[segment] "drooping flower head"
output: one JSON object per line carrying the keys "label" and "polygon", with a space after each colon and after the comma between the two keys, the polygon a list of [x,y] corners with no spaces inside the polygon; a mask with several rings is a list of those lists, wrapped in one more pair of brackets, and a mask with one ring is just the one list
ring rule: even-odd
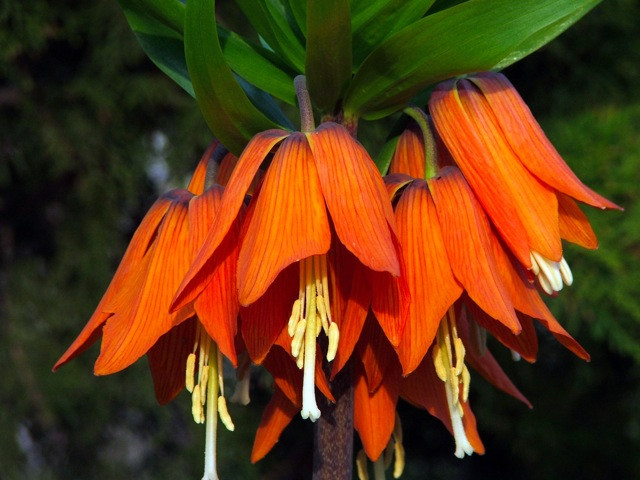
{"label": "drooping flower head", "polygon": [[[316,338],[323,330],[328,338],[327,358],[333,360],[340,341],[340,326],[336,321],[329,294],[339,286],[341,266],[328,262],[330,248],[338,243],[376,278],[382,275],[389,279],[400,275],[400,261],[395,236],[395,221],[382,179],[364,148],[353,139],[345,127],[333,123],[326,123],[307,133],[272,130],[256,135],[242,153],[226,187],[220,208],[204,243],[176,294],[172,307],[177,311],[197,296],[203,287],[202,281],[219,267],[215,257],[230,226],[236,219],[248,188],[258,169],[273,149],[277,147],[261,183],[253,197],[242,230],[237,273],[238,296],[242,309],[242,335],[252,360],[260,364],[285,327],[291,339],[291,352],[304,371],[302,416],[314,420],[321,415],[315,401],[314,383],[316,356]],[[397,345],[402,326],[398,315],[380,315],[394,320],[381,323],[386,335]],[[399,295],[387,295],[376,300],[379,310],[387,312],[400,308]],[[351,272],[347,272],[346,282],[351,287]]]}
{"label": "drooping flower head", "polygon": [[497,73],[486,73],[461,79],[450,80],[439,84],[431,96],[429,107],[437,131],[501,236],[518,260],[536,276],[542,289],[551,294],[561,289],[563,284],[572,284],[572,274],[562,254],[561,238],[577,243],[587,248],[596,248],[597,242],[586,218],[575,204],[574,199],[600,208],[620,208],[586,187],[569,168],[546,137],[523,100],[504,75]]}

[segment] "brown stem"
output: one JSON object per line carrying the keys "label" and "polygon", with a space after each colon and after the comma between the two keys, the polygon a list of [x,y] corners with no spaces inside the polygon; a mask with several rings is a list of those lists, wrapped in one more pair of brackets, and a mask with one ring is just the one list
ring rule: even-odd
{"label": "brown stem", "polygon": [[313,480],[351,480],[353,473],[353,395],[351,362],[349,362],[335,378],[332,384],[332,392],[336,400],[335,404],[330,403],[324,396],[318,396],[322,416],[317,421],[314,428]]}

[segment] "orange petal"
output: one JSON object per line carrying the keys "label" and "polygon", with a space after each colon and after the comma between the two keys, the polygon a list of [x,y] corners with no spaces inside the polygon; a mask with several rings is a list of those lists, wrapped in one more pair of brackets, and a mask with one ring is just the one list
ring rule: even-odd
{"label": "orange petal", "polygon": [[[340,334],[337,352],[332,366],[331,379],[335,378],[336,374],[343,368],[349,359],[360,336],[370,306],[372,293],[367,276],[369,270],[365,267],[343,246],[338,241],[336,246],[331,249],[328,264],[329,273],[331,277],[332,296],[331,296],[333,319],[338,326]],[[335,297],[343,298],[342,302],[334,302]]]}
{"label": "orange petal", "polygon": [[219,166],[216,181],[219,185],[226,186],[229,180],[234,169],[238,162],[238,158],[230,152],[227,152],[222,159]]}
{"label": "orange petal", "polygon": [[192,352],[196,333],[197,321],[196,317],[191,317],[160,337],[153,347],[147,353],[154,386],[155,395],[159,403],[163,405],[171,401],[185,387],[185,373],[187,357]]}
{"label": "orange petal", "polygon": [[95,374],[102,375],[116,372],[129,366],[149,350],[158,339],[172,327],[189,316],[189,308],[169,315],[169,307],[173,294],[189,266],[187,207],[192,194],[186,191],[175,191],[173,200],[158,230],[157,236],[148,253],[139,277],[130,279],[121,295],[114,299],[115,312],[103,328],[103,340],[100,354],[95,365]]}
{"label": "orange petal", "polygon": [[299,412],[299,407],[295,406],[283,393],[276,388],[270,401],[263,413],[262,418],[257,430],[251,455],[251,462],[255,463],[264,457],[278,441],[280,435],[293,418]]}
{"label": "orange petal", "polygon": [[[472,348],[466,348],[465,361],[477,371],[494,386],[499,389],[519,400],[530,408],[533,408],[530,403],[511,381],[504,372],[489,350],[487,350],[481,356]],[[459,316],[457,322],[458,332],[465,346],[469,346],[472,343],[469,323],[465,316]]]}
{"label": "orange petal", "polygon": [[400,173],[393,174],[387,175],[383,178],[388,195],[390,200],[393,201],[394,198],[399,190],[414,180],[414,178],[404,174]]}
{"label": "orange petal", "polygon": [[[440,137],[464,172],[485,209],[494,222],[500,233],[520,261],[526,266],[530,266],[530,250],[525,229],[513,203],[510,198],[504,198],[506,193],[501,191],[503,179],[500,171],[491,169],[485,166],[492,163],[486,143],[479,135],[475,126],[464,110],[455,87],[455,81],[442,83],[432,94],[429,104],[429,109]],[[509,179],[509,184],[514,180]]]}
{"label": "orange petal", "polygon": [[580,358],[586,361],[590,361],[590,356],[586,350],[560,325],[553,315],[549,314],[543,318],[538,319],[552,334],[560,343]]}
{"label": "orange petal", "polygon": [[489,237],[489,227],[488,222],[460,171],[454,167],[445,167],[440,171],[440,175],[428,181],[428,185],[437,209],[437,213],[452,270],[455,276],[475,302],[492,317],[498,320],[515,333],[519,333],[520,327],[510,299],[497,271]]}
{"label": "orange petal", "polygon": [[259,298],[282,270],[292,263],[313,255],[326,254],[332,241],[327,214],[316,170],[306,138],[302,133],[292,133],[280,146],[264,178],[260,191],[252,200],[256,203],[252,218],[242,244],[238,260],[238,296],[242,305],[250,304]]}
{"label": "orange petal", "polygon": [[620,207],[601,196],[584,185],[571,170],[547,138],[527,106],[514,87],[504,75],[497,73],[491,73],[475,77],[470,79],[482,92],[494,111],[505,136],[525,167],[544,182],[557,190],[585,203],[602,208],[613,208],[620,209]]}
{"label": "orange petal", "polygon": [[324,123],[314,131],[306,134],[316,163],[323,194],[337,234],[341,241],[363,264],[376,271],[386,271],[397,277],[400,273],[400,267],[392,238],[395,222],[392,209],[382,179],[373,162],[364,148],[352,138],[345,128],[333,123]]}
{"label": "orange petal", "polygon": [[424,181],[416,181],[405,189],[396,206],[396,216],[399,240],[405,257],[406,273],[411,299],[407,321],[401,341],[397,349],[398,356],[403,367],[403,373],[408,374],[416,368],[426,353],[434,338],[442,317],[446,314],[448,309],[461,294],[462,288],[455,279],[451,270],[435,205]]}
{"label": "orange petal", "polygon": [[[260,165],[274,146],[289,134],[285,131],[279,130],[268,130],[253,137],[241,155],[225,190],[219,210],[202,247],[195,258],[178,289],[172,303],[172,310],[178,309],[192,300],[204,287],[201,283],[200,272],[208,262],[212,261],[213,254],[223,240],[234,221],[237,217],[243,203],[245,195]],[[211,265],[214,270],[216,265]]]}
{"label": "orange petal", "polygon": [[[194,301],[194,308],[202,324],[209,335],[216,343],[224,354],[235,366],[237,362],[234,341],[237,331],[237,320],[239,308],[236,285],[236,266],[238,254],[239,232],[238,220],[230,228],[228,233],[214,254],[213,261],[206,265],[201,272],[207,277],[202,281],[206,286]],[[192,198],[189,204],[189,237],[190,251],[194,254],[199,250],[210,227],[220,204],[223,191],[222,187],[215,185],[199,196]],[[219,267],[212,271],[211,263],[215,263]]]}
{"label": "orange petal", "polygon": [[[458,95],[468,117],[478,133],[479,147],[485,150],[485,155],[472,158],[457,159],[458,163],[481,202],[486,194],[497,198],[501,202],[511,202],[525,229],[530,250],[535,250],[551,260],[558,261],[562,258],[562,248],[559,233],[557,207],[557,200],[554,191],[531,174],[521,163],[517,155],[509,145],[489,104],[479,91],[467,80],[461,80],[458,84]],[[476,184],[482,186],[483,182],[472,177],[478,169],[482,173],[490,171],[495,175],[491,177],[491,191],[476,190]],[[489,210],[489,215],[497,226],[500,219],[496,219]],[[468,169],[468,163],[474,163],[472,168]]]}
{"label": "orange petal", "polygon": [[400,136],[393,156],[390,164],[389,171],[390,174],[399,173],[406,174],[414,178],[424,178],[425,172],[425,145],[423,139],[422,132],[415,122],[411,122],[409,128],[405,129]]}
{"label": "orange petal", "polygon": [[360,363],[356,361],[354,371],[355,378],[354,397],[354,427],[359,435],[367,456],[373,461],[377,460],[388,444],[395,422],[395,411],[399,390],[400,368],[396,368],[395,374],[390,374],[373,394],[368,386],[364,369]]}
{"label": "orange petal", "polygon": [[362,363],[366,375],[367,385],[371,393],[378,389],[383,380],[391,375],[396,374],[400,370],[396,355],[387,338],[373,317],[370,314],[361,333],[357,348],[358,355]]}
{"label": "orange petal", "polygon": [[462,421],[466,436],[473,449],[475,454],[483,455],[485,452],[485,448],[480,438],[475,417],[468,402],[461,403],[464,414],[462,418]]}
{"label": "orange petal", "polygon": [[114,296],[119,293],[148,250],[150,244],[157,232],[158,227],[170,206],[173,192],[168,192],[156,201],[145,216],[134,234],[128,247],[118,267],[110,284],[89,321],[75,340],[53,367],[54,371],[89,348],[102,334],[100,328],[113,312],[105,309],[113,300]]}
{"label": "orange petal", "polygon": [[467,306],[470,319],[489,332],[504,345],[520,354],[522,358],[531,363],[535,362],[538,349],[538,344],[537,337],[533,323],[529,318],[518,313],[518,319],[523,329],[517,335],[500,323],[488,315],[471,300],[465,299],[465,305]]}
{"label": "orange petal", "polygon": [[568,241],[579,245],[585,248],[594,250],[598,248],[598,241],[589,221],[586,216],[572,199],[566,195],[558,193],[559,220],[560,234],[562,238]]}
{"label": "orange petal", "polygon": [[199,195],[203,193],[206,179],[207,167],[210,159],[214,151],[219,144],[218,140],[213,140],[204,153],[199,162],[187,188],[189,191],[195,195]]}
{"label": "orange petal", "polygon": [[252,304],[240,309],[241,319],[241,332],[248,352],[253,362],[258,364],[262,362],[273,344],[287,324],[293,304],[298,297],[299,283],[298,265],[294,264],[283,271],[276,279],[262,297]]}

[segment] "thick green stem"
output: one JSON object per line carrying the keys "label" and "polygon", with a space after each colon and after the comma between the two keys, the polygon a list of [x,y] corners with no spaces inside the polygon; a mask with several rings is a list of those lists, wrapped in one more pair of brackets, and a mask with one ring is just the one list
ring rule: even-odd
{"label": "thick green stem", "polygon": [[437,150],[435,140],[431,128],[429,118],[423,110],[417,107],[412,107],[404,108],[403,112],[415,120],[422,132],[423,136],[425,156],[425,179],[427,180],[435,177],[438,173],[437,154]]}
{"label": "thick green stem", "polygon": [[301,120],[301,132],[309,132],[315,130],[315,125],[312,107],[306,84],[306,77],[303,75],[299,75],[294,78],[294,86],[298,100]]}

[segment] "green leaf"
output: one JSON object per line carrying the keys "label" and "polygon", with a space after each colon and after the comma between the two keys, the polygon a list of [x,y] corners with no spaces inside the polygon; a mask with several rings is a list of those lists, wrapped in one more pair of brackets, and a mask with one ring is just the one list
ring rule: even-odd
{"label": "green leaf", "polygon": [[284,5],[278,0],[235,0],[253,27],[269,46],[292,68],[298,73],[302,73],[305,65],[305,50],[303,45],[290,24],[288,12]]}
{"label": "green leaf", "polygon": [[410,24],[420,19],[434,2],[434,0],[353,0],[351,4],[353,39],[353,55],[355,64],[359,65],[364,59],[381,41]]}
{"label": "green leaf", "polygon": [[386,141],[378,155],[374,161],[381,175],[385,176],[388,171],[395,151],[399,140],[399,134],[392,137]]}
{"label": "green leaf", "polygon": [[277,127],[275,123],[271,121],[254,106],[234,77],[232,71],[226,63],[219,43],[215,18],[215,2],[211,0],[189,0],[186,9],[184,36],[186,62],[200,110],[213,134],[231,151],[237,155],[243,150],[247,142],[258,132]]}
{"label": "green leaf", "polygon": [[351,79],[352,65],[351,36],[351,23],[349,5],[348,0],[309,0],[307,4],[307,33],[306,66],[305,70],[309,91],[313,104],[321,110],[327,112],[332,112],[338,100]]}
{"label": "green leaf", "polygon": [[289,10],[291,11],[292,15],[295,20],[298,27],[304,37],[306,38],[306,18],[307,0],[288,0]]}
{"label": "green leaf", "polygon": [[[125,12],[137,12],[138,20],[133,23],[140,21],[140,17],[146,16],[164,25],[177,33],[180,38],[182,36],[184,21],[184,14],[185,8],[183,3],[178,0],[119,0],[121,6]],[[153,24],[147,20],[142,22],[148,25]],[[134,26],[127,15],[129,22],[133,28]]]}
{"label": "green leaf", "polygon": [[293,76],[274,64],[278,62],[272,53],[261,47],[249,43],[238,35],[222,28],[218,27],[219,38],[225,59],[233,71],[253,85],[278,98],[290,105],[295,105],[296,99],[293,84]]}
{"label": "green leaf", "polygon": [[401,108],[417,93],[426,86],[448,78],[472,72],[489,70],[520,58],[554,38],[597,4],[600,0],[472,0],[428,16],[410,25],[386,40],[367,57],[353,79],[345,100],[345,115],[373,119],[385,116]]}

